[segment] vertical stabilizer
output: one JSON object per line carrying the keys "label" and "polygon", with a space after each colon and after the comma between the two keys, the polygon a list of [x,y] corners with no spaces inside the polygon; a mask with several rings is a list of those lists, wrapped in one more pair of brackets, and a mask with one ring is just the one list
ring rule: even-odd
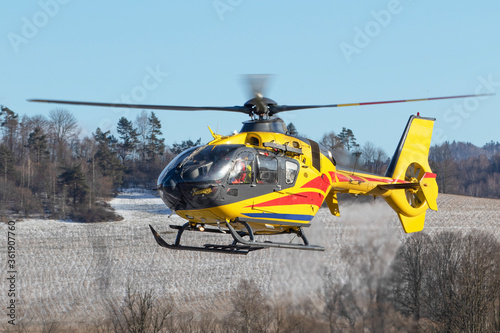
{"label": "vertical stabilizer", "polygon": [[397,213],[404,229],[407,233],[420,231],[424,228],[425,212],[429,208],[437,211],[437,203],[438,187],[436,181],[436,175],[432,172],[428,162],[428,157],[431,141],[433,127],[435,119],[416,116],[411,116],[386,173],[386,176],[396,180],[396,183],[409,183],[414,186],[403,186],[399,188],[390,189],[391,194],[384,198],[388,203]]}

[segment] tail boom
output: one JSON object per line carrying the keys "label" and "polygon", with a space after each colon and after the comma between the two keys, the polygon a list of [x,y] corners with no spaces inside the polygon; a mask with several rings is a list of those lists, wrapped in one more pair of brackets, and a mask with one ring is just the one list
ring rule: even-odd
{"label": "tail boom", "polygon": [[384,177],[350,170],[338,169],[334,172],[330,172],[332,183],[331,191],[327,198],[330,209],[333,215],[339,215],[336,197],[331,193],[346,193],[378,196],[383,197],[398,216],[406,233],[420,231],[424,228],[425,215],[428,208],[437,210],[438,187],[436,181],[436,174],[432,173],[428,160],[428,155],[431,141],[434,119],[415,116],[411,116],[387,171]]}

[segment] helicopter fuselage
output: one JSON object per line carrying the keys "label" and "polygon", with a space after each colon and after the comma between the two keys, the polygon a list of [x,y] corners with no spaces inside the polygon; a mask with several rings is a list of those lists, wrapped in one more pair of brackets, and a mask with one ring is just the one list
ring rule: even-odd
{"label": "helicopter fuselage", "polygon": [[[225,137],[215,135],[215,139],[204,146],[189,149],[182,153],[167,166],[158,179],[158,187],[163,201],[180,216],[194,223],[213,224],[236,220],[260,224],[255,229],[255,233],[267,231],[270,233],[283,231],[291,226],[301,226],[309,224],[323,202],[330,187],[331,181],[327,174],[312,166],[311,143],[276,131],[276,123],[267,124],[270,132],[244,131],[249,128],[248,123],[243,126],[243,131],[237,134]],[[318,151],[314,153],[326,170],[335,170],[334,161],[324,155],[316,144]]]}
{"label": "helicopter fuselage", "polygon": [[158,187],[161,197],[167,206],[194,225],[217,224],[236,221],[249,223],[256,234],[269,234],[286,232],[309,224],[326,199],[333,215],[339,215],[336,193],[370,194],[383,196],[387,192],[376,188],[379,184],[396,182],[392,178],[356,173],[336,169],[336,163],[329,151],[314,141],[295,136],[287,135],[279,119],[264,121],[251,121],[244,124],[241,132],[230,136],[222,136],[214,134],[214,140],[205,145],[189,149],[180,154],[167,166],[158,179]]}

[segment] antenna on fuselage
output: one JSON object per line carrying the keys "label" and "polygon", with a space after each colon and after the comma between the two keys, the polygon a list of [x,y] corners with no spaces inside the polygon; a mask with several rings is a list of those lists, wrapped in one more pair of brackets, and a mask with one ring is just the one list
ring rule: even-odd
{"label": "antenna on fuselage", "polygon": [[360,155],[361,157],[362,152],[358,151],[355,152],[351,154],[354,156],[355,156],[356,160],[355,159],[355,163],[352,174],[353,176],[356,170],[357,165]]}

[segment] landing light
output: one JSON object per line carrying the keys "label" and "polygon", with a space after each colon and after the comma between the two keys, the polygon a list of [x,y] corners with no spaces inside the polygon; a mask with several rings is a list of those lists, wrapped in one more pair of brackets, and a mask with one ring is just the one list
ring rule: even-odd
{"label": "landing light", "polygon": [[205,229],[203,225],[202,225],[200,226],[199,226],[198,230],[199,228],[199,231],[203,232]]}

